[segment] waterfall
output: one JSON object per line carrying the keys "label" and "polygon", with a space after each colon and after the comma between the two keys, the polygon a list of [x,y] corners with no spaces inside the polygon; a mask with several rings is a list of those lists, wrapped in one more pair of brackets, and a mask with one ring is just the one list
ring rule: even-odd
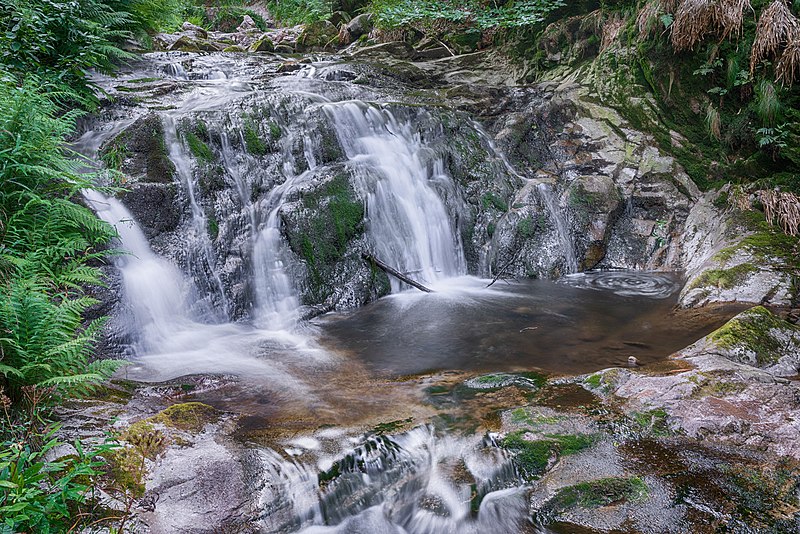
{"label": "waterfall", "polygon": [[[444,174],[441,161],[433,161],[411,122],[398,120],[390,111],[356,101],[345,101],[324,106],[325,111],[335,124],[338,138],[356,178],[359,192],[366,201],[367,229],[376,256],[399,270],[428,283],[466,273],[466,263],[460,238],[453,226],[443,202],[434,186],[438,182],[452,185],[450,178]],[[393,281],[393,289],[400,290],[400,282]]]}
{"label": "waterfall", "polygon": [[190,321],[187,315],[187,294],[193,289],[175,266],[153,253],[144,234],[124,205],[113,197],[107,197],[95,191],[87,190],[84,195],[90,205],[100,218],[115,227],[126,253],[117,257],[116,263],[122,278],[125,295],[131,308],[136,331],[140,333],[134,349],[138,352],[156,350],[177,330]]}
{"label": "waterfall", "polygon": [[163,120],[166,142],[170,159],[174,165],[179,179],[186,192],[191,211],[190,231],[187,236],[187,266],[194,275],[195,280],[204,282],[208,287],[204,288],[209,293],[209,297],[212,302],[218,302],[220,309],[212,304],[210,307],[212,319],[219,323],[227,320],[229,307],[226,296],[224,286],[218,272],[214,250],[209,231],[209,222],[208,217],[198,202],[195,179],[193,175],[193,163],[188,151],[178,134],[174,118],[169,115],[164,115]]}
{"label": "waterfall", "polygon": [[571,274],[579,271],[579,267],[574,245],[568,222],[558,204],[558,200],[548,184],[540,183],[537,188],[539,195],[548,211],[551,219],[555,227],[559,240],[562,245],[561,251],[564,255],[565,267],[565,272],[562,274]]}

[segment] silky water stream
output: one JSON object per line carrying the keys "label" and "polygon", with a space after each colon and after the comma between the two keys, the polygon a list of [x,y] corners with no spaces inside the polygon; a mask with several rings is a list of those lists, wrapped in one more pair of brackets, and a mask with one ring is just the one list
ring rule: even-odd
{"label": "silky water stream", "polygon": [[[466,379],[478,373],[531,371],[568,376],[626,364],[633,355],[642,366],[654,363],[701,337],[730,316],[730,310],[695,318],[674,310],[681,279],[674,274],[616,271],[572,274],[556,281],[495,282],[470,276],[456,219],[464,201],[443,160],[425,141],[436,133],[422,131],[416,112],[400,112],[357,98],[358,92],[298,75],[280,86],[292,122],[275,124],[284,135],[275,164],[268,168],[239,148],[246,141],[227,129],[242,113],[230,103],[251,97],[263,106],[276,106],[272,92],[260,89],[247,66],[208,56],[205,76],[200,59],[191,72],[158,55],[153,68],[182,85],[184,92],[158,115],[184,207],[179,258],[157,254],[129,210],[118,199],[88,190],[85,197],[101,218],[118,227],[120,247],[129,253],[115,260],[121,279],[121,316],[125,317],[132,365],[124,371],[126,378],[149,382],[178,379],[195,373],[235,376],[230,385],[194,398],[241,415],[242,436],[267,435],[270,447],[255,447],[264,469],[257,500],[260,526],[266,532],[330,532],[477,533],[535,531],[528,518],[524,481],[492,432],[456,432],[433,420],[441,410],[424,393],[438,375]],[[323,149],[313,131],[324,124],[333,129],[365,211],[365,234],[370,250],[392,265],[431,286],[436,292],[423,295],[392,280],[392,295],[354,311],[330,313],[306,322],[295,275],[302,266],[283,235],[281,211],[325,169]],[[243,273],[247,306],[237,305],[227,269],[232,258],[214,247],[208,208],[203,207],[195,159],[179,130],[181,118],[205,112],[211,136],[219,136],[220,171],[231,192],[218,233],[236,233],[236,264]],[[88,132],[75,146],[93,158],[103,141],[119,128]],[[383,420],[421,423],[402,432],[363,432]],[[569,241],[567,228],[558,212],[551,214],[560,241]],[[558,211],[552,192],[542,186],[542,206]],[[566,271],[575,271],[574,251],[567,242]],[[497,153],[498,168],[509,167],[506,158]]]}

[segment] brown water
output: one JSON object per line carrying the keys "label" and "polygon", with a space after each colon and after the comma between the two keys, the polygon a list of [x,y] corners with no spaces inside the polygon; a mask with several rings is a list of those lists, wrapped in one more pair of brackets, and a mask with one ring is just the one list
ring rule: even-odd
{"label": "brown water", "polygon": [[439,370],[498,371],[533,368],[555,373],[578,374],[626,364],[633,355],[641,366],[662,360],[717,328],[742,308],[730,307],[698,310],[675,310],[680,279],[674,274],[615,271],[577,275],[559,282],[538,280],[506,284],[499,282],[487,290],[485,281],[469,278],[452,281],[434,294],[407,292],[389,297],[350,313],[327,315],[317,321],[321,329],[321,342],[327,349],[342,353],[380,374],[403,375]]}

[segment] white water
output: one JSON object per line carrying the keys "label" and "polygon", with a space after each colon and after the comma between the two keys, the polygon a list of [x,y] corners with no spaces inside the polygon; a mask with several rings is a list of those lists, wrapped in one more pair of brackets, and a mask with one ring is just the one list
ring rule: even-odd
{"label": "white water", "polygon": [[[360,194],[366,199],[367,228],[376,257],[425,284],[466,273],[466,263],[460,238],[450,221],[450,217],[435,187],[454,191],[452,180],[444,172],[441,160],[433,157],[425,147],[410,121],[399,121],[389,110],[354,101],[329,104],[324,108],[335,124],[338,137],[355,175]],[[400,283],[392,280],[394,290],[400,289]]]}
{"label": "white water", "polygon": [[[478,437],[439,436],[431,428],[420,427],[392,437],[372,436],[361,442],[343,441],[341,454],[313,459],[320,444],[315,442],[293,448],[294,459],[288,460],[271,451],[263,453],[266,485],[261,495],[262,525],[267,532],[283,532],[288,524],[306,534],[366,532],[417,534],[461,533],[472,534],[517,532],[527,515],[524,493],[507,452]],[[339,474],[326,484],[320,484],[317,473],[331,468],[336,463]],[[477,514],[473,515],[473,499],[476,494],[483,496]]]}

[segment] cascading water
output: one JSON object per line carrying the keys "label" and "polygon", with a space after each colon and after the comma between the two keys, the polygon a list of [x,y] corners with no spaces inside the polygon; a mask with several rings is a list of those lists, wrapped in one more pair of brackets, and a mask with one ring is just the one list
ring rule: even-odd
{"label": "cascading water", "polygon": [[[441,160],[432,159],[410,121],[399,121],[389,110],[354,101],[327,104],[324,109],[334,122],[339,140],[346,153],[357,180],[361,195],[366,199],[368,231],[377,257],[398,269],[428,283],[466,273],[466,263],[461,242],[442,201],[434,186],[437,181],[452,188],[452,181],[443,171]],[[394,289],[400,289],[399,282],[394,281]]]}
{"label": "cascading water", "polygon": [[185,189],[191,210],[190,231],[186,233],[187,245],[187,265],[195,280],[203,281],[207,287],[202,288],[209,294],[210,305],[207,307],[212,310],[211,319],[217,322],[227,321],[229,307],[222,281],[218,273],[215,256],[208,229],[209,225],[208,217],[198,202],[195,179],[193,175],[193,164],[186,147],[179,136],[174,118],[166,114],[163,119],[165,139],[170,159],[174,165],[180,182]]}
{"label": "cascading water", "polygon": [[[318,477],[319,467],[303,461],[304,447],[297,447],[298,459],[288,460],[270,451],[263,453],[267,484],[261,496],[262,526],[269,533],[300,529],[304,534],[321,533],[375,532],[419,534],[436,534],[444,532],[475,533],[497,533],[518,532],[527,518],[524,489],[507,453],[487,439],[441,436],[429,427],[419,427],[395,436],[371,436],[339,457],[321,459],[317,464],[323,468],[323,475]],[[313,440],[305,446],[319,446]]]}
{"label": "cascading water", "polygon": [[191,291],[191,287],[175,266],[153,253],[145,236],[128,211],[117,199],[105,196],[95,191],[84,191],[85,198],[101,219],[115,227],[126,254],[117,257],[116,264],[121,274],[127,301],[132,308],[132,318],[136,321],[135,330],[141,333],[135,345],[135,351],[140,353],[158,349],[165,341],[190,320],[186,314],[187,304],[187,294]]}

